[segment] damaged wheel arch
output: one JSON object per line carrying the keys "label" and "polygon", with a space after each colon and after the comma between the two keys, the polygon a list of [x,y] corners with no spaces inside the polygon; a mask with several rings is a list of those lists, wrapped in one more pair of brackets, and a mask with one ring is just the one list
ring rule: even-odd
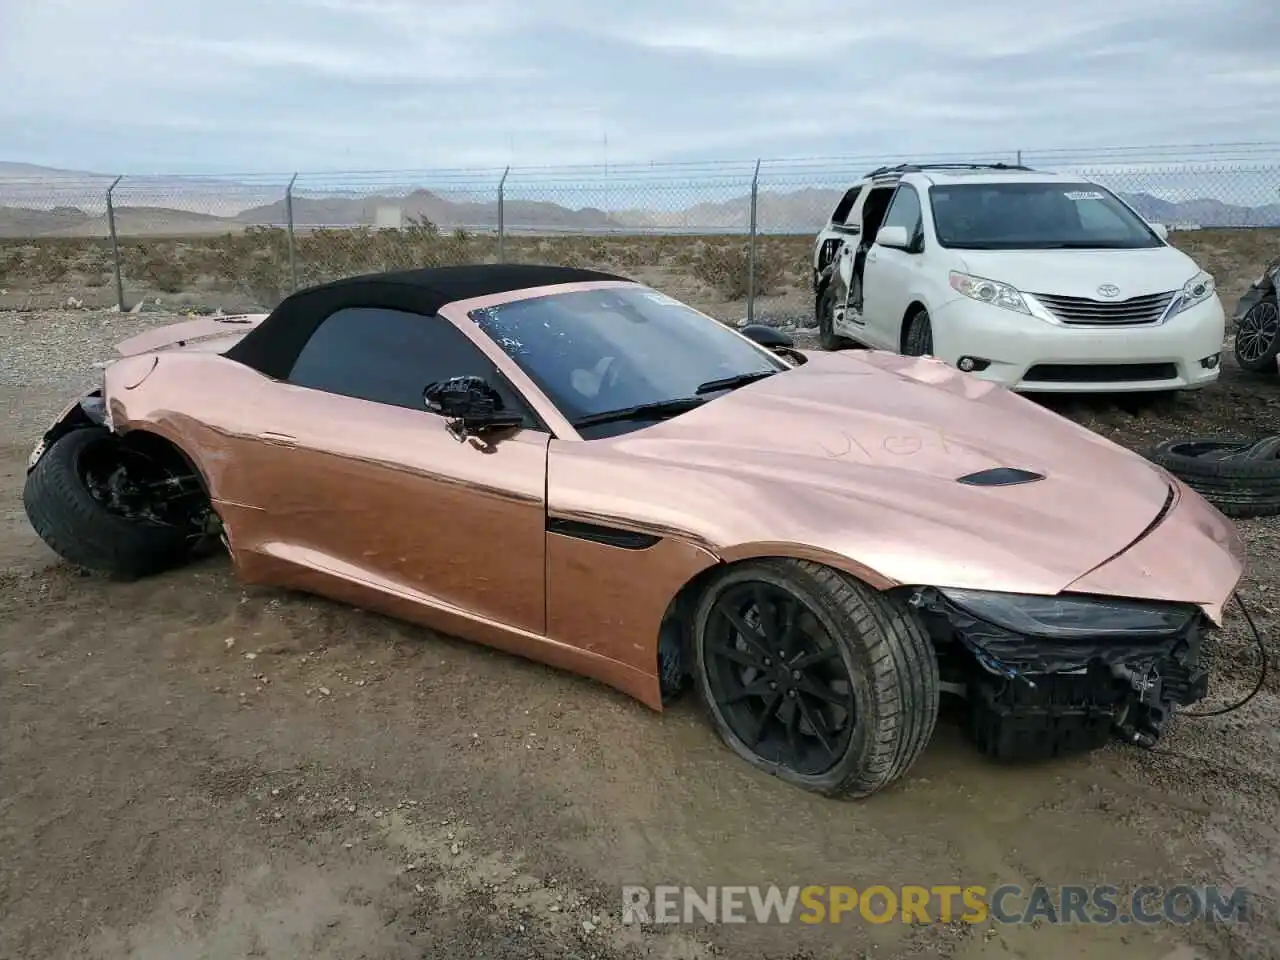
{"label": "damaged wheel arch", "polygon": [[28,459],[26,471],[29,474],[48,450],[62,437],[74,430],[98,426],[105,426],[107,421],[107,411],[102,389],[98,388],[89,392],[67,407],[57,416],[51,425],[42,435]]}

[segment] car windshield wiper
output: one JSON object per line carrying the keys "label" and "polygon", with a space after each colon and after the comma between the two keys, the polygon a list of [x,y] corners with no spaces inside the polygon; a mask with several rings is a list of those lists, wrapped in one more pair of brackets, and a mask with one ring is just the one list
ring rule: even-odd
{"label": "car windshield wiper", "polygon": [[739,387],[771,376],[780,371],[772,370],[763,370],[744,373],[705,382],[697,387],[695,393],[699,395]]}
{"label": "car windshield wiper", "polygon": [[708,402],[704,397],[693,396],[646,403],[614,410],[588,414],[571,421],[572,425],[576,427],[630,420],[660,419],[689,411]]}

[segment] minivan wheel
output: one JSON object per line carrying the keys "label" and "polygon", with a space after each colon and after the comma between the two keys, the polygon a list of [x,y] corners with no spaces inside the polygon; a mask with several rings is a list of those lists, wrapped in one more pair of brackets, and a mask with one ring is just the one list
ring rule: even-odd
{"label": "minivan wheel", "polygon": [[904,339],[904,354],[908,356],[925,356],[932,355],[933,345],[931,323],[928,312],[921,306],[908,317],[906,333]]}
{"label": "minivan wheel", "polygon": [[851,341],[846,338],[835,333],[834,328],[834,311],[836,299],[832,285],[828,284],[823,290],[818,302],[817,312],[819,345],[823,350],[832,351],[844,349],[853,345]]}

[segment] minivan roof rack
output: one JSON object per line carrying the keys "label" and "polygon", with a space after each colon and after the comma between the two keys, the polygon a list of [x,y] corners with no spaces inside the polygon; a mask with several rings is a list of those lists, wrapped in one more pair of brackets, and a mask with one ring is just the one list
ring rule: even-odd
{"label": "minivan roof rack", "polygon": [[871,177],[897,173],[901,174],[931,170],[985,170],[1007,170],[1033,172],[1032,168],[1018,164],[994,163],[940,163],[924,164],[905,163],[892,166],[882,166],[865,175]]}

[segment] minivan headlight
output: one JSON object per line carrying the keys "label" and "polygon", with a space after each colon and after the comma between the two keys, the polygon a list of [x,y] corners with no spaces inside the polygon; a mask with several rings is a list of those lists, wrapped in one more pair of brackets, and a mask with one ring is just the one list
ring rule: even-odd
{"label": "minivan headlight", "polygon": [[953,289],[964,296],[978,301],[1029,315],[1031,310],[1019,291],[1011,285],[951,270],[949,275],[950,285]]}
{"label": "minivan headlight", "polygon": [[1192,278],[1186,282],[1175,298],[1169,312],[1170,316],[1180,313],[1205,301],[1214,295],[1216,288],[1214,278],[1206,272],[1201,271]]}

